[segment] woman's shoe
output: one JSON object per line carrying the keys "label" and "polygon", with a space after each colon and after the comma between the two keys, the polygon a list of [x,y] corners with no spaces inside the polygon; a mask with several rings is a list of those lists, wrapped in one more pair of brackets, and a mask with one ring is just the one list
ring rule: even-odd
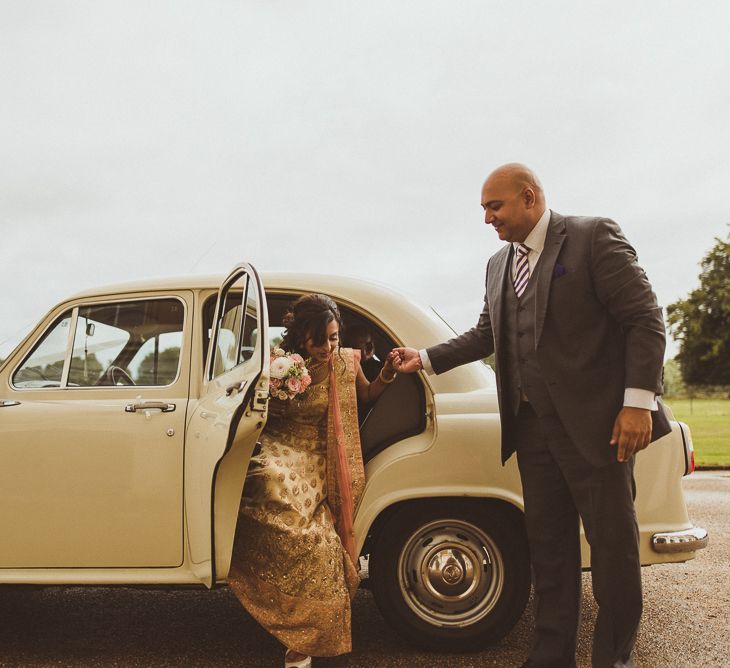
{"label": "woman's shoe", "polygon": [[299,659],[295,660],[290,658],[290,654],[299,654],[287,649],[285,653],[285,657],[284,668],[311,668],[312,664],[311,656],[304,656],[304,658]]}

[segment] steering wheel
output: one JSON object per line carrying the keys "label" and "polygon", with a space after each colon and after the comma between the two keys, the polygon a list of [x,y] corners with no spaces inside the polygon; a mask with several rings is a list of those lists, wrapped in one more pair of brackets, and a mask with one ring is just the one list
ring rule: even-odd
{"label": "steering wheel", "polygon": [[105,373],[105,379],[108,381],[107,384],[115,386],[121,385],[126,386],[131,386],[136,385],[134,381],[126,371],[120,367],[112,365],[107,370]]}

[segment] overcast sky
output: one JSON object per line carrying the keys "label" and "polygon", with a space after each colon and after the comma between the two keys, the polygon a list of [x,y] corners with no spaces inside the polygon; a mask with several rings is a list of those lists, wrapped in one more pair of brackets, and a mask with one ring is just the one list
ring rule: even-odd
{"label": "overcast sky", "polygon": [[248,260],[262,270],[326,271],[378,279],[438,308],[459,330],[474,324],[482,303],[484,263],[502,244],[484,223],[479,203],[481,183],[492,168],[506,161],[525,161],[541,176],[550,207],[562,213],[606,215],[617,219],[634,245],[664,307],[697,286],[698,262],[717,237],[727,233],[730,174],[730,5],[726,2],[591,2],[389,1],[301,0],[135,2],[0,0],[0,356],[7,353],[52,305],[70,294],[95,285],[144,277],[228,271],[237,261]]}

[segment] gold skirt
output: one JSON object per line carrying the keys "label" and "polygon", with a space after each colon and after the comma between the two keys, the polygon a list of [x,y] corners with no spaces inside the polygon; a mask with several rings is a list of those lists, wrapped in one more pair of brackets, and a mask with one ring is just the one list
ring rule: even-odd
{"label": "gold skirt", "polygon": [[338,537],[326,501],[326,420],[313,424],[288,419],[273,421],[262,435],[260,452],[252,459],[241,504],[231,567],[228,582],[235,595],[254,618],[288,648],[311,656],[333,656],[351,651],[351,600],[359,583],[359,578]]}

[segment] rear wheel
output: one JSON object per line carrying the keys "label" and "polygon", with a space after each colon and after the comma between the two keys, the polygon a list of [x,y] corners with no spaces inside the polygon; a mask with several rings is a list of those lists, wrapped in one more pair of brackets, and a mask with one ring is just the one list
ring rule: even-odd
{"label": "rear wheel", "polygon": [[512,508],[483,502],[445,500],[408,505],[397,510],[380,530],[370,555],[370,578],[375,599],[384,617],[403,635],[420,646],[440,650],[476,649],[497,641],[509,632],[523,612],[529,595],[530,585],[529,557],[521,514]]}

